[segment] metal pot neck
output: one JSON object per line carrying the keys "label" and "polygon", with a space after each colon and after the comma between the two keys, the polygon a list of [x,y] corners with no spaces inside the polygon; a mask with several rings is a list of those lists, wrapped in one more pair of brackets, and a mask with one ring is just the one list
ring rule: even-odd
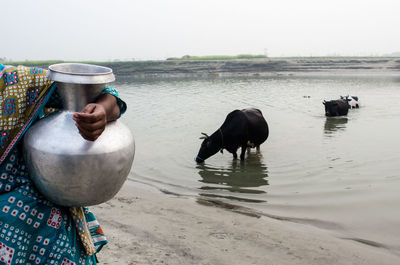
{"label": "metal pot neck", "polygon": [[57,90],[61,98],[64,110],[75,112],[79,112],[89,103],[95,102],[96,98],[100,95],[102,91],[106,84],[76,84],[68,83],[56,82]]}

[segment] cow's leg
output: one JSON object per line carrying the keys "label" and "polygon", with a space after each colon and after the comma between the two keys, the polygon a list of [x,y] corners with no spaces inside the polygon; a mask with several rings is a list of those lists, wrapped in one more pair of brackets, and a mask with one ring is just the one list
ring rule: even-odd
{"label": "cow's leg", "polygon": [[233,158],[236,159],[237,159],[237,152],[236,151],[231,154],[233,154]]}
{"label": "cow's leg", "polygon": [[247,149],[247,144],[243,144],[245,145],[242,145],[241,149],[240,160],[242,160],[243,161],[245,157],[246,147]]}
{"label": "cow's leg", "polygon": [[260,145],[257,145],[256,147],[256,151],[259,152],[260,152]]}

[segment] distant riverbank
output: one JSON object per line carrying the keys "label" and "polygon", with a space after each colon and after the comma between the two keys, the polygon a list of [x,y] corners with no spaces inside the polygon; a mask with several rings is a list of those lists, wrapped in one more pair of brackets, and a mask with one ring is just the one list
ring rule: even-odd
{"label": "distant riverbank", "polygon": [[[400,57],[368,57],[364,58],[358,57],[300,57],[296,58],[272,58],[250,59],[216,60],[177,60],[143,61],[109,62],[85,62],[111,67],[117,76],[156,77],[205,77],[209,76],[213,77],[224,76],[256,76],[283,75],[321,73],[375,74],[400,73]],[[9,64],[21,64],[29,66],[35,66],[46,68],[51,64],[63,61],[37,61],[33,62],[27,61],[25,62],[14,62]]]}

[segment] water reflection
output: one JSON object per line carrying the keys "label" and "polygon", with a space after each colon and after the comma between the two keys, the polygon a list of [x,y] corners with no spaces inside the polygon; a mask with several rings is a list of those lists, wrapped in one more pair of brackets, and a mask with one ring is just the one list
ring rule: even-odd
{"label": "water reflection", "polygon": [[325,135],[330,136],[337,131],[340,131],[345,129],[348,121],[348,118],[346,117],[327,117],[325,121],[324,127],[324,131]]}
{"label": "water reflection", "polygon": [[[199,195],[211,197],[219,197],[251,202],[265,202],[262,200],[255,200],[240,198],[231,194],[232,193],[259,194],[267,193],[264,190],[256,188],[268,185],[268,168],[262,161],[262,154],[258,152],[256,153],[249,153],[246,157],[245,161],[241,162],[240,160],[232,160],[227,167],[216,167],[208,165],[197,165],[198,173],[202,180],[198,180],[206,185],[199,188],[205,192]],[[221,196],[221,190],[223,194]]]}

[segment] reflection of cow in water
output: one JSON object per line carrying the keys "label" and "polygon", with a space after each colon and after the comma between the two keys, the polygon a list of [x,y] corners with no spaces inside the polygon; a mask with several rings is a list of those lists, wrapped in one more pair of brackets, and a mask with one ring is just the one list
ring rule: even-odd
{"label": "reflection of cow in water", "polygon": [[238,160],[234,160],[222,167],[203,164],[198,164],[196,167],[201,178],[199,181],[203,184],[200,188],[201,192],[200,195],[210,197],[223,197],[235,200],[254,202],[265,202],[262,200],[256,200],[248,197],[244,194],[261,194],[266,193],[266,186],[269,185],[268,180],[268,169],[265,163],[264,165],[262,154],[259,152],[255,153],[248,153],[246,157],[246,163],[239,162]]}
{"label": "reflection of cow in water", "polygon": [[248,147],[256,147],[259,151],[259,146],[268,138],[269,132],[268,125],[259,109],[250,108],[249,109],[235,110],[228,114],[224,122],[219,129],[210,136],[202,132],[204,136],[200,138],[205,140],[202,143],[198,154],[195,159],[197,163],[201,163],[208,158],[220,151],[224,149],[232,153],[234,158],[237,159],[237,150],[240,146],[242,148],[239,159],[244,160],[245,152]]}
{"label": "reflection of cow in water", "polygon": [[336,117],[332,118],[326,118],[325,121],[324,128],[324,132],[326,135],[327,136],[331,135],[337,131],[340,131],[345,129],[348,122],[348,118],[346,117]]}

